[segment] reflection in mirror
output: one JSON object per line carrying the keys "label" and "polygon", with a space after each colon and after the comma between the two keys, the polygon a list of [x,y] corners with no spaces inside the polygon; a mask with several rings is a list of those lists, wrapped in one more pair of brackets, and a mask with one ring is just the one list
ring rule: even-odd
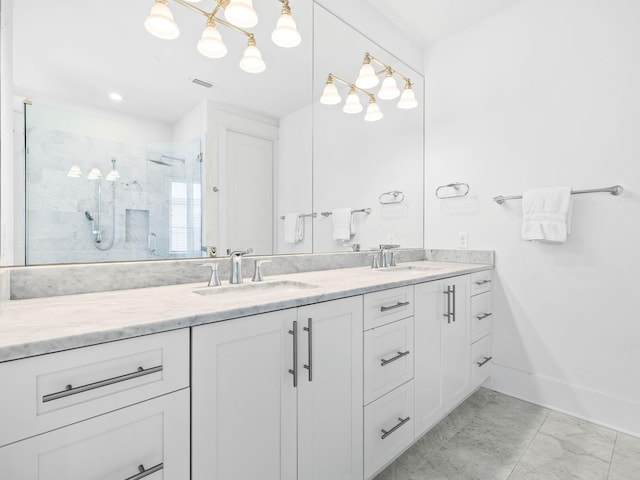
{"label": "reflection in mirror", "polygon": [[[314,252],[342,251],[357,248],[366,249],[377,248],[380,243],[398,244],[403,247],[423,247],[423,119],[424,77],[317,4],[314,11],[315,36],[314,65],[314,103],[313,122],[314,162],[313,166],[314,208],[323,213],[314,224]],[[379,83],[375,86],[357,80],[367,52],[377,61],[370,59],[371,71],[379,75]],[[392,75],[400,91],[390,92],[389,71],[380,64],[390,67],[401,75]],[[410,80],[418,105],[411,101],[412,94],[402,93],[407,85],[403,77]]]}
{"label": "reflection in mirror", "polygon": [[[27,245],[22,256],[28,264],[153,259],[200,256],[207,246],[223,255],[227,248],[253,248],[256,253],[311,253],[312,223],[306,220],[304,238],[290,243],[280,216],[311,211],[312,1],[293,0],[289,3],[303,42],[294,48],[283,48],[273,44],[271,35],[282,12],[282,3],[275,0],[255,3],[260,23],[250,29],[266,65],[265,72],[254,74],[241,70],[239,63],[247,46],[247,36],[231,29],[218,26],[229,53],[222,59],[205,58],[196,48],[208,19],[174,1],[168,2],[181,33],[176,40],[161,40],[149,34],[143,25],[154,0],[112,0],[105,9],[83,0],[62,0],[56,3],[24,0],[13,5],[13,91],[19,103],[26,98],[34,104],[27,109],[28,166],[25,179],[16,178],[14,184],[27,184],[26,225],[20,226],[18,244]],[[107,181],[114,157],[120,177],[113,182]],[[102,171],[101,183],[86,178],[94,166]],[[52,24],[57,28],[43,49],[41,32],[49,31]],[[211,12],[216,3],[212,0],[197,4],[201,9]],[[82,173],[80,177],[68,177],[69,169],[76,164]],[[25,141],[15,141],[17,155],[27,156],[21,149]],[[24,123],[23,111],[13,121],[18,127]],[[24,218],[23,212],[17,210],[15,218]]]}

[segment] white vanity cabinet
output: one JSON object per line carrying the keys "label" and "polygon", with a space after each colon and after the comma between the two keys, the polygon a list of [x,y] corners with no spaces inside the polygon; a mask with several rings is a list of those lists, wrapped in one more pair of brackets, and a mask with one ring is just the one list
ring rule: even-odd
{"label": "white vanity cabinet", "polygon": [[153,475],[168,480],[188,478],[190,474],[189,455],[189,336],[187,330],[179,330],[12,361],[0,364],[0,381],[4,387],[0,402],[0,478],[27,480],[70,480],[135,479]]}
{"label": "white vanity cabinet", "polygon": [[192,480],[222,480],[258,478],[266,480],[362,479],[362,452],[362,296],[338,300],[192,328]]}
{"label": "white vanity cabinet", "polygon": [[438,421],[454,406],[466,397],[470,391],[470,327],[469,314],[470,292],[470,275],[464,275],[441,280],[418,284],[414,286],[415,300],[415,396],[416,439],[422,435]]}

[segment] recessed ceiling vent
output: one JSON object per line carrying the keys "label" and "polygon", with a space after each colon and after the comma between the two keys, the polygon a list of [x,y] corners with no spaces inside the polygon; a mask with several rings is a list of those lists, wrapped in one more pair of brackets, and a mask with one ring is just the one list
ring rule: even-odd
{"label": "recessed ceiling vent", "polygon": [[201,86],[207,88],[211,88],[216,86],[215,84],[207,81],[196,78],[195,77],[192,81],[193,83]]}

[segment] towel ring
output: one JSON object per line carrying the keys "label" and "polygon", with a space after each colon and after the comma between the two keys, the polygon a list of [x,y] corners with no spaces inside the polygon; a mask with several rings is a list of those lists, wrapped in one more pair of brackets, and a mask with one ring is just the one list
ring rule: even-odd
{"label": "towel ring", "polygon": [[387,204],[391,204],[402,203],[404,200],[405,196],[403,192],[397,190],[382,193],[379,197],[379,203],[383,205]]}
{"label": "towel ring", "polygon": [[[441,199],[457,198],[466,196],[469,192],[470,188],[468,184],[459,182],[455,182],[450,184],[437,187],[435,192],[436,198]],[[444,196],[439,194],[440,190],[447,188],[452,188],[456,192],[452,195],[446,195]],[[461,190],[464,190],[464,193],[461,193]]]}

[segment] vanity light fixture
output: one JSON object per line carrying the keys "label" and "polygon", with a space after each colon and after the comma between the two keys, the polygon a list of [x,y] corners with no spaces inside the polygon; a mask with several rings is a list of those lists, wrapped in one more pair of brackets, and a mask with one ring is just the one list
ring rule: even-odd
{"label": "vanity light fixture", "polygon": [[334,105],[340,103],[341,97],[335,83],[336,81],[349,87],[349,93],[342,110],[346,113],[353,114],[362,112],[363,108],[358,95],[358,91],[364,94],[369,98],[369,104],[364,118],[367,121],[376,121],[382,119],[383,115],[378,106],[374,95],[352,83],[340,78],[333,74],[329,74],[323,93],[320,99],[320,103],[327,105]]}
{"label": "vanity light fixture", "polygon": [[[254,27],[258,21],[258,17],[251,0],[215,0],[216,6],[212,12],[207,12],[184,0],[172,0],[207,18],[206,26],[197,45],[197,50],[203,55],[209,58],[220,58],[226,55],[227,49],[218,30],[216,25],[222,25],[248,37],[248,44],[240,64],[241,68],[250,73],[258,73],[264,71],[266,66],[257,47],[254,35],[244,29]],[[153,35],[162,39],[174,39],[178,37],[180,32],[168,5],[168,0],[156,0],[144,24],[146,30]],[[290,9],[289,0],[278,0],[282,5],[282,13],[272,34],[272,39],[276,45],[287,48],[296,46],[302,41]],[[226,21],[216,16],[222,9]]]}
{"label": "vanity light fixture", "polygon": [[[369,53],[365,53],[359,75],[356,81],[356,85],[362,88],[371,88],[379,84],[379,80],[378,76],[384,74],[385,76],[378,94],[378,98],[386,100],[394,99],[401,96],[397,106],[402,109],[409,109],[417,107],[418,103],[412,88],[412,84],[409,78],[398,72]],[[405,83],[404,89],[401,95],[395,80],[394,75],[400,77]],[[372,62],[384,68],[377,72],[375,71]]]}

